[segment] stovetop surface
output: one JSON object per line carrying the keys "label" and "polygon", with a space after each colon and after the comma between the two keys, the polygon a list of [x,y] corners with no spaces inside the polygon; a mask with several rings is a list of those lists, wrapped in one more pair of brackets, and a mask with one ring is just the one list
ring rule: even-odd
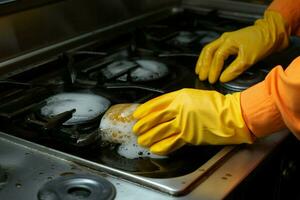
{"label": "stovetop surface", "polygon": [[[93,58],[91,63],[109,63],[114,62],[110,57],[120,57],[120,60],[149,59],[163,63],[170,68],[170,73],[162,78],[157,80],[137,83],[128,81],[125,82],[114,79],[99,83],[101,81],[97,77],[90,79],[89,75],[95,71],[94,69],[90,71],[80,67],[91,61],[84,60],[78,63],[75,67],[77,74],[75,83],[71,84],[67,73],[66,77],[63,70],[51,72],[45,76],[36,78],[33,83],[40,83],[43,78],[45,86],[33,86],[28,88],[23,85],[16,89],[16,85],[12,84],[7,84],[3,93],[1,101],[0,112],[1,120],[7,122],[2,124],[2,130],[22,138],[65,152],[99,163],[118,169],[135,174],[155,178],[167,178],[179,176],[192,172],[208,160],[219,151],[223,147],[186,147],[176,153],[168,159],[153,159],[149,158],[133,159],[127,159],[117,154],[116,150],[117,146],[113,145],[104,146],[98,136],[98,129],[101,115],[94,121],[82,125],[66,126],[62,124],[71,115],[68,112],[64,117],[58,116],[50,119],[42,117],[40,113],[42,107],[46,104],[45,99],[55,94],[68,92],[94,94],[107,98],[111,103],[111,105],[122,103],[141,103],[149,99],[167,92],[186,87],[193,87],[197,78],[194,73],[193,69],[177,63],[173,59],[165,58],[160,58],[140,55],[132,57],[128,56],[128,47],[125,47],[112,56],[101,56],[95,60]],[[187,157],[186,154],[197,154],[199,159],[196,160],[191,157]],[[46,86],[49,83],[53,83],[57,81],[57,85]],[[112,88],[106,87],[106,84]],[[132,86],[139,86],[138,88]]]}

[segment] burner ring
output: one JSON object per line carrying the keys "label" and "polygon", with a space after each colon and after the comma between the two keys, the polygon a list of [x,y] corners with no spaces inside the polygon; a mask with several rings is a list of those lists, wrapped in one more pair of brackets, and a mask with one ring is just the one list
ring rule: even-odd
{"label": "burner ring", "polygon": [[101,177],[88,175],[68,175],[70,176],[60,177],[55,179],[47,183],[39,190],[38,195],[38,200],[58,200],[62,199],[67,200],[79,199],[94,200],[111,200],[115,198],[116,192],[114,185],[107,180]]}
{"label": "burner ring", "polygon": [[264,80],[265,74],[260,70],[256,71],[247,71],[245,72],[237,78],[231,81],[225,83],[221,83],[220,81],[219,86],[222,88],[220,89],[225,89],[226,91],[233,92],[239,92],[244,90]]}

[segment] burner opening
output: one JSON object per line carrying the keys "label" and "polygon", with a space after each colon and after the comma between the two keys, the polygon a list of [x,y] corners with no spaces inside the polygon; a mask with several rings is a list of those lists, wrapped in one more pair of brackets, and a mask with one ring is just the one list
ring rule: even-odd
{"label": "burner opening", "polygon": [[77,198],[84,199],[90,196],[91,195],[91,191],[89,189],[82,187],[73,187],[67,190],[68,194],[70,194],[73,198]]}
{"label": "burner opening", "polygon": [[38,192],[38,199],[42,200],[65,199],[83,199],[96,200],[100,199],[105,200],[111,200],[115,198],[116,192],[114,185],[110,182],[102,177],[89,175],[71,175],[63,177],[59,177],[50,181],[42,186],[42,187]]}

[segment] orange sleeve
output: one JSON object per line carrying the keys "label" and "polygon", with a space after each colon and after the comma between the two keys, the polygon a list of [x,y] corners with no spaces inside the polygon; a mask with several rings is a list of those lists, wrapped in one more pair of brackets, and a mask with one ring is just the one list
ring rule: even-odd
{"label": "orange sleeve", "polygon": [[291,34],[300,36],[300,0],[274,0],[270,5],[268,8],[268,10],[276,11],[280,13],[289,25],[291,29]]}
{"label": "orange sleeve", "polygon": [[300,138],[300,56],[291,63],[285,71],[281,66],[274,67],[265,79],[265,80],[246,90],[241,93],[241,106],[244,119],[248,127],[252,132],[252,133],[258,137],[265,136],[285,128],[289,128],[294,133],[299,140]]}

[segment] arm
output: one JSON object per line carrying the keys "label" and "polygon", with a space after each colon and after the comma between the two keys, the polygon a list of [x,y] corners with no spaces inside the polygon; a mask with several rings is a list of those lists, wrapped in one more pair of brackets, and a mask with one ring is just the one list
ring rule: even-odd
{"label": "arm", "polygon": [[243,117],[249,129],[258,137],[265,136],[287,127],[295,134],[298,139],[300,139],[300,56],[291,63],[285,71],[279,66],[275,67],[268,75],[264,81],[248,89],[241,93],[241,104]]}
{"label": "arm", "polygon": [[203,145],[211,144],[215,145],[249,143],[253,143],[256,137],[263,137],[285,128],[289,128],[300,140],[300,108],[299,104],[300,100],[300,57],[297,57],[285,71],[279,66],[275,67],[268,75],[264,81],[240,93],[223,95],[215,91],[210,91],[191,89],[184,89],[163,95],[153,99],[138,107],[133,116],[137,119],[137,123],[133,126],[133,132],[138,135],[138,143],[143,146],[149,148],[153,153],[165,155],[175,150],[186,144]]}
{"label": "arm", "polygon": [[286,23],[288,23],[291,29],[291,34],[294,35],[300,35],[300,0],[274,0],[270,5],[267,10],[274,11],[280,13]]}

